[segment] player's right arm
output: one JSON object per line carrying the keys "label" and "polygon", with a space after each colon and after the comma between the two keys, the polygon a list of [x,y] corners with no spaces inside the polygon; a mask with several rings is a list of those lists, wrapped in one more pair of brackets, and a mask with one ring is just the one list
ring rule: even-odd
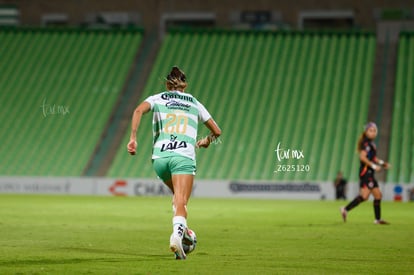
{"label": "player's right arm", "polygon": [[132,117],[131,128],[130,140],[128,144],[127,145],[127,149],[130,154],[133,155],[135,154],[137,146],[136,136],[140,123],[142,115],[150,111],[151,109],[151,105],[148,101],[144,101],[135,109]]}
{"label": "player's right arm", "polygon": [[215,119],[210,118],[204,123],[206,127],[210,130],[210,134],[206,137],[198,141],[197,142],[196,147],[202,147],[207,148],[210,144],[212,142],[216,140],[221,134],[221,130],[217,124],[214,120]]}
{"label": "player's right arm", "polygon": [[199,116],[199,120],[203,122],[206,127],[210,130],[210,134],[208,136],[201,139],[196,142],[196,148],[202,147],[206,148],[221,135],[221,130],[210,114],[207,110],[202,103],[198,102]]}

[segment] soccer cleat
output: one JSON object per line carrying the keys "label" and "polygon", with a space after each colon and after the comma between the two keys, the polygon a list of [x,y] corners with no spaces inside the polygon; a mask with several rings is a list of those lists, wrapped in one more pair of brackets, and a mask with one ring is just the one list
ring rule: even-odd
{"label": "soccer cleat", "polygon": [[186,259],[186,255],[183,248],[182,243],[182,239],[179,237],[172,234],[170,238],[170,249],[175,255],[177,260],[184,260]]}
{"label": "soccer cleat", "polygon": [[375,224],[388,225],[389,223],[383,220],[374,220],[374,222]]}
{"label": "soccer cleat", "polygon": [[345,207],[341,207],[340,210],[342,217],[343,221],[346,222],[347,214],[347,209],[346,211]]}

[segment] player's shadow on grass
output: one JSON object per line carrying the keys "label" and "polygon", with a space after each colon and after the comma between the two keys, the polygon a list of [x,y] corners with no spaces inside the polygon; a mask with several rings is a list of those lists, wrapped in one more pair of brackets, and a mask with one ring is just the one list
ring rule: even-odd
{"label": "player's shadow on grass", "polygon": [[66,256],[62,254],[62,258],[58,259],[27,259],[4,261],[0,261],[0,266],[7,267],[20,267],[41,266],[68,265],[78,265],[84,263],[120,263],[142,261],[158,261],[161,259],[170,259],[171,255],[164,254],[166,255],[135,255],[135,257],[125,257],[121,258],[107,257],[101,257],[97,258],[88,256],[72,258],[63,258]]}
{"label": "player's shadow on grass", "polygon": [[283,224],[279,224],[275,227],[288,228],[292,227],[293,228],[297,228],[298,226],[303,227],[307,227],[305,226],[312,227],[319,227],[323,228],[330,227],[337,227],[342,225],[345,223],[342,221],[336,221],[338,222],[326,223],[305,223],[300,225],[296,224],[289,224],[285,223]]}
{"label": "player's shadow on grass", "polygon": [[68,259],[64,258],[60,259],[26,259],[16,260],[4,261],[0,261],[0,265],[5,267],[10,266],[15,267],[30,266],[39,265],[43,266],[67,264],[77,264],[87,262],[107,261],[108,260],[104,258],[84,258],[78,257],[80,258],[72,258]]}
{"label": "player's shadow on grass", "polygon": [[138,251],[130,251],[128,252],[120,250],[114,250],[95,248],[85,247],[81,248],[69,247],[64,248],[64,250],[68,250],[81,253],[100,254],[108,255],[108,258],[105,258],[104,261],[111,261],[110,256],[129,256],[127,257],[121,257],[113,258],[113,261],[130,261],[132,260],[137,261],[141,261],[156,260],[164,258],[171,258],[172,256],[171,252],[167,249],[165,254],[148,254],[147,250],[146,252],[140,250]]}

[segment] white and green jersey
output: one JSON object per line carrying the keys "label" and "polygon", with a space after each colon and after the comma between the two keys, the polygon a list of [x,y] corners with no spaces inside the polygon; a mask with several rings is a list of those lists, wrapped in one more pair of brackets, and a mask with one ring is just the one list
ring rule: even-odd
{"label": "white and green jersey", "polygon": [[177,91],[167,91],[148,97],[145,101],[149,103],[153,112],[153,152],[152,159],[178,155],[187,157],[195,160],[195,147],[197,135],[198,121],[205,122],[212,117],[204,106],[199,102],[190,94]]}

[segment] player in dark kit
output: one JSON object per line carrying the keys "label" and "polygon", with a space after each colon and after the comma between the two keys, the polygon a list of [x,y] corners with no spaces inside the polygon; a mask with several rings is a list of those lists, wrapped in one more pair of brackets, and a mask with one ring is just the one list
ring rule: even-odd
{"label": "player in dark kit", "polygon": [[360,163],[359,175],[360,181],[360,194],[345,207],[340,209],[343,220],[346,222],[347,214],[348,212],[357,206],[362,202],[368,199],[370,194],[372,194],[374,198],[373,204],[374,208],[375,219],[374,224],[387,224],[389,223],[381,219],[381,204],[382,194],[379,188],[378,183],[374,176],[375,171],[381,171],[381,167],[388,169],[390,165],[386,162],[376,157],[376,147],[374,143],[378,131],[375,123],[371,122],[365,126],[365,129],[358,141],[358,145],[357,149],[359,153]]}

